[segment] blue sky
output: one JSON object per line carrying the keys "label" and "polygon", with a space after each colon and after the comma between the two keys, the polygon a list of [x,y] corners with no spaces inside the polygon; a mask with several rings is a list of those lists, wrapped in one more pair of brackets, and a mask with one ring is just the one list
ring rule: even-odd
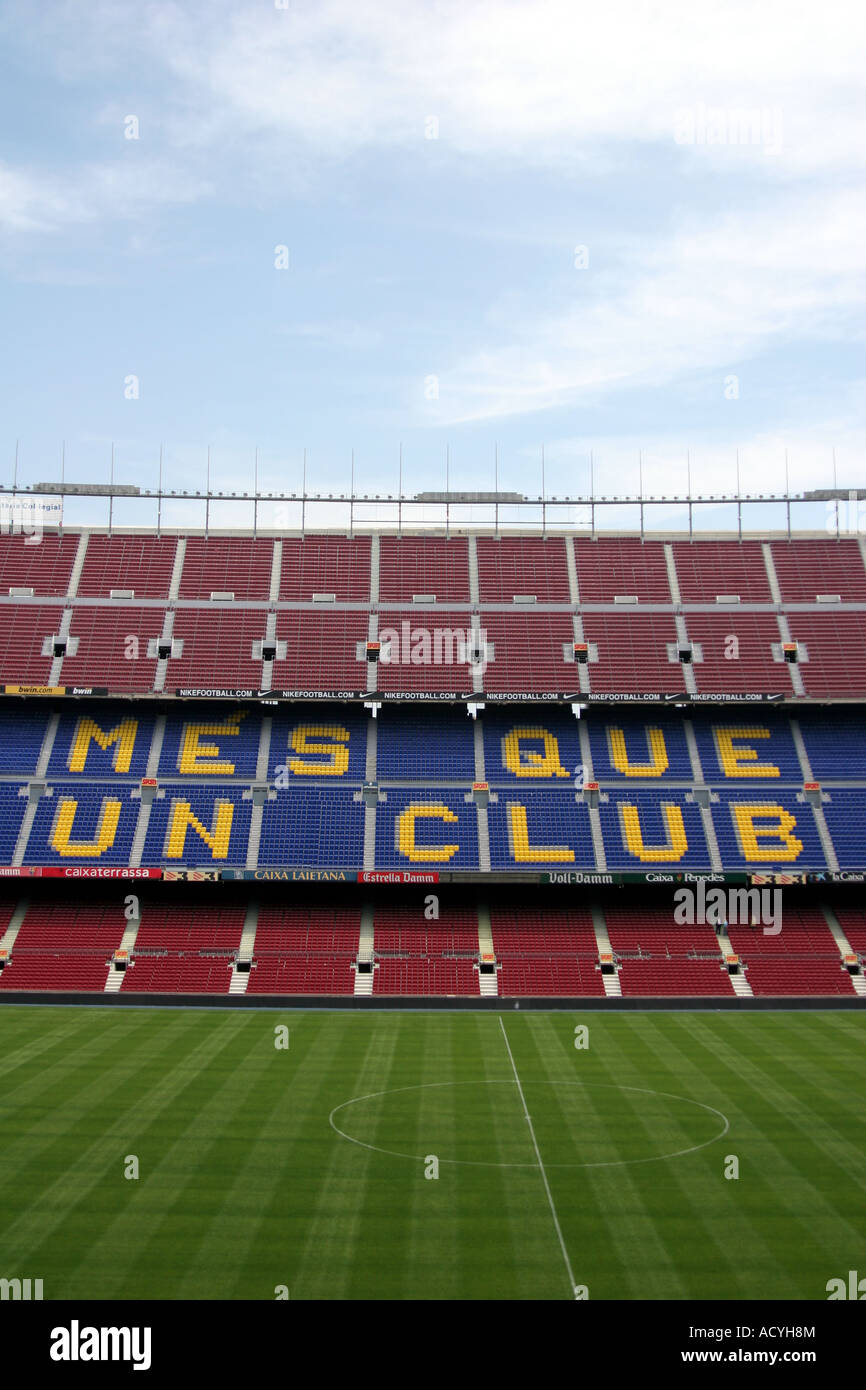
{"label": "blue sky", "polygon": [[209,0],[208,4],[49,3],[0,5],[0,313],[0,473],[11,480],[16,441],[22,482],[56,479],[65,440],[67,479],[106,481],[114,441],[117,480],[155,486],[160,442],[172,487],[202,488],[209,444],[214,488],[251,487],[257,446],[262,488],[299,488],[305,446],[310,480],[328,492],[348,488],[353,447],[359,491],[395,492],[401,443],[406,491],[443,486],[447,445],[453,486],[492,489],[497,446],[500,487],[540,493],[542,445],[549,493],[586,492],[592,450],[597,492],[637,491],[639,449],[647,493],[683,490],[689,450],[694,490],[733,490],[737,449],[745,487],[783,487],[786,448],[792,488],[830,483],[834,447],[839,485],[862,485],[864,366],[863,6],[835,0],[793,15],[789,2],[576,5],[572,0],[352,3],[347,0]]}

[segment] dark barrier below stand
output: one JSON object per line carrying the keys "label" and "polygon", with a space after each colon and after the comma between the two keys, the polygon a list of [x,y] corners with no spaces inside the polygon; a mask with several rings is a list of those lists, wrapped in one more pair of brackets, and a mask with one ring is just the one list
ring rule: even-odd
{"label": "dark barrier below stand", "polygon": [[599,997],[595,996],[510,998],[499,996],[487,998],[472,996],[361,996],[275,995],[177,994],[165,993],[124,995],[105,993],[9,991],[0,993],[0,1004],[81,1005],[116,1007],[141,1007],[363,1010],[470,1010],[504,1012],[515,1010],[573,1011],[730,1011],[860,1009],[866,1008],[866,996],[718,997]]}

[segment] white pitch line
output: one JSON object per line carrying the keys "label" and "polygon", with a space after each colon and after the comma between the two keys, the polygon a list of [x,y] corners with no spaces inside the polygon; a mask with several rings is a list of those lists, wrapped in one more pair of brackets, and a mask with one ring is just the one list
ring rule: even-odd
{"label": "white pitch line", "polygon": [[573,1298],[576,1286],[574,1276],[551,1191],[522,1087],[501,1014],[499,1019],[502,1032],[528,1125],[538,1164],[551,1212],[556,1232],[568,1275],[570,1291]]}

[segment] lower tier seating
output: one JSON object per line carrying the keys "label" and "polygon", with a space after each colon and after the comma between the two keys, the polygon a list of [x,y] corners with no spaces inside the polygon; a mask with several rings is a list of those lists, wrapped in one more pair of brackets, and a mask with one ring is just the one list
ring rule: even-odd
{"label": "lower tier seating", "polygon": [[[708,925],[678,926],[659,898],[644,905],[642,890],[615,890],[597,898],[595,914],[585,900],[569,906],[564,895],[540,906],[537,893],[489,886],[483,908],[456,884],[440,890],[440,919],[426,920],[423,894],[365,891],[364,902],[349,889],[297,888],[289,906],[257,884],[257,911],[250,912],[248,889],[216,884],[209,902],[199,886],[185,899],[162,890],[142,890],[139,920],[126,917],[127,894],[89,901],[85,884],[66,885],[63,894],[30,880],[24,898],[6,884],[0,894],[0,992],[30,991],[98,993],[119,988],[123,995],[173,994],[350,995],[425,997],[603,997],[614,978],[602,974],[600,956],[607,950],[606,931],[623,997],[730,997],[735,991],[718,937]],[[799,901],[788,888],[781,932],[766,935],[760,925],[728,925],[728,935],[752,994],[759,996],[852,996],[862,979],[845,969],[842,945],[832,936],[821,903],[806,895]],[[853,900],[831,903],[854,953],[866,961],[866,914]],[[112,971],[116,950],[129,952],[124,973]],[[250,962],[250,972],[234,970],[238,959]]]}

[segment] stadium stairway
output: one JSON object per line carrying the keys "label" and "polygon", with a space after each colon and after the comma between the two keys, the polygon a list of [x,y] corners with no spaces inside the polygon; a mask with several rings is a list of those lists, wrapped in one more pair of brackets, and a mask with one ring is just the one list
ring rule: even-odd
{"label": "stadium stairway", "polygon": [[[730,976],[730,981],[735,994],[741,997],[753,997],[753,992],[741,964],[736,972]],[[724,956],[736,954],[725,929],[718,929],[717,932],[720,948]]]}
{"label": "stadium stairway", "polygon": [[258,922],[259,903],[254,898],[247,906],[245,918],[237,955],[233,965],[228,994],[246,994],[248,987],[252,968],[240,970],[238,964],[242,961],[251,965],[254,953],[255,940]]}
{"label": "stadium stairway", "polygon": [[[129,920],[118,948],[121,951],[126,951],[131,956],[138,934],[141,923],[140,906],[139,915]],[[122,986],[125,972],[110,968],[105,985],[104,992],[118,993]]]}
{"label": "stadium stairway", "polygon": [[[844,962],[845,957],[851,955],[857,955],[850,943],[834,911],[828,904],[822,903],[821,910],[830,931],[834,938]],[[859,972],[850,976],[852,986],[856,994],[866,997],[866,977],[862,963]]]}
{"label": "stadium stairway", "polygon": [[0,949],[10,953],[22,924],[29,906],[29,899],[25,898],[18,902],[8,924],[5,934],[0,939]]}
{"label": "stadium stairway", "polygon": [[[609,938],[603,909],[600,903],[594,903],[591,908],[593,923],[599,954],[613,954],[613,949]],[[606,997],[622,997],[622,992],[618,969],[615,967],[613,974],[602,973],[602,980]]]}
{"label": "stadium stairway", "polygon": [[[478,922],[479,954],[482,959],[486,956],[495,958],[495,951],[492,933],[489,907],[485,904],[479,904],[478,911]],[[496,966],[492,972],[482,974],[479,968],[479,994],[486,997],[498,996],[498,972]]]}
{"label": "stadium stairway", "polygon": [[373,905],[368,902],[363,905],[361,910],[359,940],[357,962],[369,963],[372,969],[362,972],[356,968],[355,974],[354,993],[358,995],[372,995],[374,979],[374,918]]}

